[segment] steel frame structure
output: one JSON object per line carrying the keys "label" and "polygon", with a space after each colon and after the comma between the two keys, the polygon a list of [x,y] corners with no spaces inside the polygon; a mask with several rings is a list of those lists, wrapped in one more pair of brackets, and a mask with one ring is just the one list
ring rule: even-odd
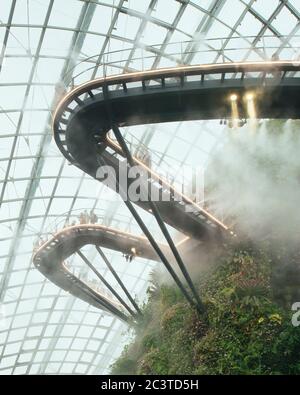
{"label": "steel frame structure", "polygon": [[[222,56],[236,35],[243,40],[245,32],[240,29],[247,17],[251,16],[260,26],[252,35],[244,40],[249,43],[249,51],[235,51],[235,58],[226,57],[227,61],[245,61],[254,57],[264,60],[270,59],[272,53],[264,49],[262,43],[266,36],[276,39],[274,52],[281,56],[291,58],[293,51],[293,40],[299,32],[300,13],[295,1],[289,0],[282,0],[271,6],[271,12],[266,15],[257,7],[257,1],[253,0],[249,1],[239,0],[241,9],[232,24],[224,21],[223,13],[227,7],[226,2],[217,0],[206,2],[207,7],[201,7],[197,1],[181,0],[176,2],[178,9],[174,18],[171,22],[162,16],[155,14],[155,8],[159,5],[159,1],[146,1],[145,12],[134,9],[124,0],[108,2],[89,0],[82,1],[80,11],[73,26],[67,27],[50,19],[56,12],[64,12],[55,0],[49,0],[46,5],[43,22],[20,21],[15,18],[19,13],[17,0],[7,0],[7,15],[0,14],[0,29],[3,33],[0,51],[0,75],[6,71],[5,60],[10,59],[20,62],[27,58],[31,63],[29,77],[19,83],[2,81],[0,86],[7,87],[22,86],[26,88],[21,105],[8,106],[0,104],[0,116],[11,118],[9,131],[1,132],[1,139],[13,139],[8,148],[8,152],[0,163],[3,173],[1,177],[1,195],[2,213],[6,213],[11,206],[12,213],[0,217],[0,223],[4,231],[1,237],[0,292],[3,305],[14,306],[8,315],[9,324],[7,328],[0,328],[0,372],[25,373],[77,372],[94,373],[105,372],[110,356],[104,352],[102,361],[97,359],[102,345],[101,340],[93,352],[93,357],[87,362],[80,364],[68,361],[68,354],[60,361],[54,358],[54,351],[63,330],[70,319],[74,304],[72,298],[66,302],[61,319],[51,320],[52,311],[57,311],[56,304],[60,299],[59,295],[53,298],[41,333],[32,338],[37,343],[25,352],[30,360],[23,362],[24,348],[30,340],[30,328],[34,327],[34,312],[37,308],[40,293],[29,297],[32,308],[29,325],[17,326],[13,319],[21,316],[17,309],[26,299],[23,294],[32,284],[30,279],[31,269],[31,248],[33,237],[46,234],[49,220],[59,214],[50,212],[56,200],[70,199],[69,211],[70,215],[80,198],[90,203],[91,195],[87,192],[83,192],[81,188],[88,177],[75,173],[69,179],[63,159],[59,170],[56,174],[44,175],[43,171],[47,166],[47,162],[53,155],[58,162],[60,156],[53,152],[49,122],[55,101],[53,96],[53,104],[50,96],[48,105],[28,107],[30,100],[29,93],[31,89],[43,89],[48,86],[68,86],[69,78],[65,80],[65,76],[72,67],[69,63],[87,57],[82,53],[83,41],[88,35],[103,41],[96,51],[99,55],[92,77],[97,75],[98,67],[104,60],[111,44],[115,39],[133,48],[127,60],[128,68],[134,55],[135,49],[141,46],[156,56],[151,67],[157,68],[162,59],[167,59],[166,48],[176,34],[195,41],[187,48],[183,49],[182,64],[199,63],[191,49],[198,46],[198,37],[216,37],[215,27],[224,27],[226,31],[219,34],[221,45],[217,47],[211,44],[213,64]],[[68,52],[63,55],[57,53],[45,55],[42,50],[46,44],[45,33],[56,32],[73,33]],[[40,59],[63,60],[66,65],[62,67],[60,80],[40,82],[35,77],[37,66]],[[10,51],[10,40],[17,36],[17,30],[39,31],[36,47],[34,51],[19,40],[17,50]],[[90,23],[93,19],[96,10],[101,7],[111,10],[112,17],[108,29],[104,32],[90,29]],[[133,38],[125,36],[115,29],[120,15],[139,20],[139,27]],[[143,36],[149,23],[156,27],[166,29],[159,48],[143,42]],[[43,128],[36,133],[30,128],[24,133],[21,128],[28,113],[34,118],[45,113],[50,115]],[[181,22],[189,9],[199,13],[199,20],[195,30],[191,32]],[[58,192],[60,179],[66,181],[70,179],[79,183],[74,196]],[[55,334],[48,336],[50,341],[40,361],[37,350],[41,345],[49,322],[56,326]],[[32,153],[23,155],[19,151],[20,140],[34,141],[35,137],[39,143]],[[15,162],[20,162],[25,158],[31,161],[30,174],[26,175],[14,171]],[[277,21],[283,13],[292,17],[294,22],[288,32],[278,27]],[[150,144],[154,137],[154,126],[145,127],[141,141]],[[10,340],[10,334],[17,328],[26,330],[20,341]],[[10,193],[11,189],[23,183],[27,186],[20,196]],[[21,286],[10,285],[11,278],[24,272]],[[41,213],[33,213],[34,204],[45,201],[45,210]],[[43,182],[56,181],[47,193],[41,193]],[[101,199],[101,189],[98,195],[92,197],[95,207]],[[174,129],[172,138],[177,138],[180,126]],[[205,125],[208,135],[214,134],[209,125]],[[107,215],[107,221],[114,221],[110,210]],[[26,267],[21,269],[18,261],[26,261]],[[34,5],[27,1],[29,15]],[[77,350],[82,358],[85,351],[82,347]],[[162,155],[165,159],[169,154],[166,148]],[[109,323],[105,339],[112,328]],[[290,55],[286,55],[286,49],[290,47]],[[197,138],[190,143],[191,148],[196,142]],[[43,290],[46,283],[40,280]],[[82,327],[83,319],[76,329]],[[116,209],[117,204],[108,207]],[[95,326],[102,326],[100,320]],[[36,220],[38,225],[34,226]]]}
{"label": "steel frame structure", "polygon": [[[138,162],[132,155],[117,124],[129,125],[147,122],[165,122],[169,120],[208,119],[216,117],[223,118],[230,118],[231,104],[230,94],[235,90],[245,96],[248,90],[259,90],[258,117],[299,118],[300,110],[296,103],[300,102],[300,80],[296,77],[287,77],[288,73],[300,72],[300,65],[290,62],[272,61],[274,62],[251,62],[181,67],[126,74],[98,79],[88,82],[74,89],[62,99],[54,115],[53,128],[56,143],[66,159],[96,179],[99,162],[108,165],[114,162],[120,162],[108,149],[116,148],[115,153],[120,152],[127,160],[130,167],[134,167]],[[192,220],[186,212],[182,219],[178,216],[180,212],[180,205],[176,204],[174,198],[164,204],[153,201],[148,188],[156,178],[163,191],[167,185],[166,181],[156,177],[150,168],[143,166],[147,174],[147,204],[141,201],[136,203],[153,214],[196,301],[192,299],[130,200],[130,198],[120,182],[121,175],[116,175],[117,189],[124,202],[159,257],[190,304],[196,307],[199,313],[205,313],[205,308],[199,297],[192,280],[173,241],[165,224],[166,222],[179,229],[188,229]],[[229,234],[228,228],[204,210],[192,203],[200,223],[208,217],[213,225]],[[107,135],[111,128],[118,142],[119,148],[112,145]],[[200,233],[195,232],[193,236],[201,239],[207,236],[208,230],[204,228]],[[235,101],[239,102],[240,112],[244,118],[246,112],[242,107],[242,100],[235,94]],[[138,82],[142,87],[127,88],[131,82]],[[221,76],[206,83],[206,78],[213,75]],[[235,74],[241,76],[228,80],[227,74]],[[159,85],[149,86],[153,81],[159,81]],[[131,182],[128,177],[126,185],[128,189]],[[166,87],[166,79],[170,79],[171,83]],[[112,90],[117,86],[123,86],[120,90]],[[188,81],[191,76],[196,78],[192,82]],[[176,195],[176,191],[171,191],[171,195]],[[259,74],[253,78],[253,73]],[[217,94],[219,99],[213,99]]]}
{"label": "steel frame structure", "polygon": [[[158,261],[158,255],[155,254],[146,238],[139,237],[135,235],[104,226],[88,224],[65,228],[56,234],[47,242],[38,248],[34,255],[33,260],[34,265],[42,274],[59,287],[99,309],[107,311],[124,321],[128,321],[128,316],[125,315],[124,309],[134,318],[141,314],[140,309],[123,282],[118,275],[102,250],[103,247],[129,255],[132,254],[132,248],[135,252],[133,256]],[[101,285],[103,285],[110,291],[111,297],[109,298],[93,289],[85,282],[71,273],[70,269],[66,267],[65,262],[69,258],[74,254],[78,254],[84,262],[94,273],[99,280]],[[85,255],[81,248],[87,245],[95,245],[97,251],[116,280],[121,289],[125,294],[132,306],[131,308],[120,294],[110,284],[94,265],[90,261]],[[159,248],[164,254],[168,253],[165,245],[160,245]]]}

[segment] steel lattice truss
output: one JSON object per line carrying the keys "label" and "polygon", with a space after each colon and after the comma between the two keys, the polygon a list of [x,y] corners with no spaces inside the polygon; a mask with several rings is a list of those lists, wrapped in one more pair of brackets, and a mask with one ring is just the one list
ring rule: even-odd
{"label": "steel lattice truss", "polygon": [[[65,161],[52,140],[51,129],[52,113],[58,100],[63,94],[75,75],[88,68],[90,73],[82,75],[82,81],[107,73],[163,67],[175,65],[270,59],[275,54],[282,60],[296,59],[300,53],[300,0],[277,0],[272,2],[263,0],[77,0],[4,0],[0,6],[0,204],[0,374],[96,374],[108,372],[109,366],[122,349],[127,337],[121,335],[126,327],[114,318],[77,300],[48,282],[32,266],[32,253],[35,240],[62,226],[66,218],[76,218],[82,210],[96,208],[103,224],[140,234],[139,230],[118,198]],[[222,129],[217,122],[191,122],[187,124],[153,125],[126,130],[126,137],[136,149],[140,145],[148,147],[156,158],[155,166],[163,171],[172,168],[175,175],[184,165],[205,165],[210,153],[221,142]],[[142,302],[153,263],[137,261],[132,265],[125,265],[123,257],[111,251],[106,251],[107,256],[132,293]],[[145,216],[146,223],[155,230],[152,218]],[[90,260],[97,259],[92,250],[86,250]],[[90,61],[77,65],[93,56]]]}

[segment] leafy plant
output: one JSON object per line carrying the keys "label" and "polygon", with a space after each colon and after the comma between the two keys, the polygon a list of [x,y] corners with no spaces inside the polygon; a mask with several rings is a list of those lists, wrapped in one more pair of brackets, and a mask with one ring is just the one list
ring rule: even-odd
{"label": "leafy plant", "polygon": [[217,268],[199,279],[199,290],[207,308],[207,317],[200,316],[188,305],[175,285],[156,285],[155,292],[149,293],[149,300],[143,308],[144,315],[136,326],[136,338],[124,351],[122,355],[112,367],[112,374],[213,374],[245,374],[249,375],[258,374],[300,374],[300,331],[292,326],[290,311],[276,302],[272,286],[272,261],[267,249],[256,250],[251,248],[237,246],[227,250]]}

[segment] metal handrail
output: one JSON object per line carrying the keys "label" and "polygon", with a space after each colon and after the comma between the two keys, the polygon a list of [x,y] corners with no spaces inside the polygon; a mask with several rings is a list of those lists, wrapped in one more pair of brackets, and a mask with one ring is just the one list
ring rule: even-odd
{"label": "metal handrail", "polygon": [[[102,59],[107,59],[99,61],[100,55],[96,54],[82,59],[64,75],[62,79],[67,82],[65,87],[67,90],[76,86],[81,83],[90,79],[87,74],[91,71],[96,70],[97,77],[105,77],[108,75],[114,75],[115,68],[123,73],[142,71],[146,71],[145,65],[146,61],[152,60],[156,60],[158,55],[174,63],[173,65],[182,66],[188,64],[184,61],[184,57],[192,55],[200,55],[204,58],[207,55],[215,54],[221,59],[215,59],[214,63],[234,62],[231,56],[233,52],[241,52],[248,51],[261,52],[261,56],[262,60],[267,60],[266,53],[270,51],[270,56],[278,50],[278,46],[273,45],[265,46],[262,44],[253,47],[251,41],[256,36],[246,36],[242,37],[232,37],[229,42],[242,39],[245,43],[245,46],[236,46],[223,48],[224,38],[216,38],[197,41],[188,41],[169,43],[162,54],[160,50],[161,44],[149,46],[139,47],[135,49],[141,51],[142,55],[130,59],[130,62],[140,63],[141,68],[127,66],[128,60],[128,56],[123,55],[132,52],[132,48],[106,52],[102,55]],[[295,46],[286,44],[279,49],[290,51],[290,55],[285,55],[286,60],[298,60],[300,53],[300,35],[293,38],[299,37],[299,44]],[[81,71],[76,74],[76,69],[81,68],[84,63],[92,65]],[[195,50],[186,50],[182,49],[194,46],[201,46]],[[280,36],[283,40],[288,38],[288,36]],[[197,60],[194,62],[189,62],[189,64],[198,64]],[[274,38],[271,35],[263,38]],[[218,46],[216,49],[213,45]],[[115,59],[119,55],[119,59]],[[110,73],[107,72],[111,68]],[[108,60],[112,58],[115,60]]]}
{"label": "metal handrail", "polygon": [[[105,214],[106,210],[98,209],[99,208],[92,209],[89,207],[83,207],[85,208],[76,209],[71,212],[67,211],[62,213],[58,216],[46,226],[43,232],[43,237],[52,236],[62,229],[66,227],[71,224],[74,220],[78,226],[79,222],[79,217],[86,209],[89,214],[91,210],[96,214],[98,218],[97,224],[105,224],[105,220],[107,219]],[[128,217],[124,215],[119,214],[118,216],[114,216],[114,220],[125,224],[123,225],[129,226],[129,232],[130,230],[130,224],[128,221]]]}

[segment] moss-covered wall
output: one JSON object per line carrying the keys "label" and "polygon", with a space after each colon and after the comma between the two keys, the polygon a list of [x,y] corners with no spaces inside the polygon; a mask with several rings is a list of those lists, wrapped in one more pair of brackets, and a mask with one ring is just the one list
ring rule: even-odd
{"label": "moss-covered wall", "polygon": [[[135,328],[136,334],[135,339],[124,351],[122,355],[112,368],[113,374],[300,374],[300,328],[295,328],[291,322],[291,300],[281,303],[275,298],[272,286],[272,274],[274,262],[266,251],[241,250],[235,247],[234,251],[227,251],[218,268],[198,281],[198,289],[207,307],[207,316],[199,316],[185,301],[176,286],[153,284],[149,297],[149,301],[144,307],[144,315]],[[290,288],[283,284],[282,290]]]}

